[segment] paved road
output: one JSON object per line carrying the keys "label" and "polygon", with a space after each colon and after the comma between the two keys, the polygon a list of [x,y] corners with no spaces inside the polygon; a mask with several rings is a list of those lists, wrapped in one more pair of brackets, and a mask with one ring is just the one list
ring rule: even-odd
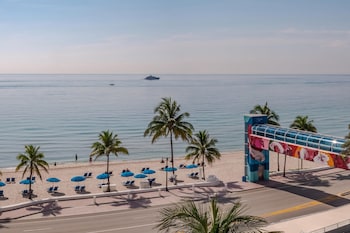
{"label": "paved road", "polygon": [[[340,196],[339,194],[350,190],[350,172],[344,172],[339,174],[329,174],[318,176],[303,175],[292,181],[284,182],[273,180],[266,184],[266,188],[235,193],[231,193],[219,198],[219,201],[227,206],[233,202],[239,200],[248,206],[246,213],[265,217],[270,222],[275,222],[321,211],[326,210],[350,203],[348,196]],[[0,229],[1,233],[42,232],[54,233],[63,232],[90,233],[102,233],[106,232],[131,233],[142,232],[146,233],[155,232],[154,226],[158,218],[157,212],[165,206],[141,208],[131,210],[115,211],[107,213],[70,217],[60,217],[21,221],[16,221],[0,224]]]}

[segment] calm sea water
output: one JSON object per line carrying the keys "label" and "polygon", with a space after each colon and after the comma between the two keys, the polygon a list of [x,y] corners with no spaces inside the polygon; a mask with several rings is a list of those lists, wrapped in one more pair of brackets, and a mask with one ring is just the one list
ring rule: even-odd
{"label": "calm sea water", "polygon": [[[142,136],[153,115],[153,110],[163,97],[171,97],[181,105],[181,109],[191,114],[187,121],[191,122],[197,131],[206,129],[214,137],[218,139],[217,147],[222,151],[243,150],[243,117],[255,104],[264,104],[267,100],[270,107],[281,116],[281,126],[288,126],[298,114],[307,115],[311,118],[320,133],[344,137],[348,132],[350,109],[350,75],[175,75],[162,75],[159,81],[142,80],[146,75],[0,75],[0,168],[18,165],[16,158],[18,153],[24,152],[24,145],[31,144],[38,145],[50,163],[73,161],[76,153],[81,161],[87,161],[92,143],[98,140],[98,135],[101,131],[109,129],[116,133],[130,152],[129,156],[122,155],[119,159],[137,159],[166,157],[170,155],[169,139],[162,139],[151,145],[151,138]],[[175,145],[175,154],[179,156],[185,154],[186,143],[179,141]]]}

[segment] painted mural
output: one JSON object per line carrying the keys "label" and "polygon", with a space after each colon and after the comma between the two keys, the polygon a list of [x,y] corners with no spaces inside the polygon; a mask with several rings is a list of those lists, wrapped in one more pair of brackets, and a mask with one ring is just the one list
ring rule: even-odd
{"label": "painted mural", "polygon": [[249,144],[250,150],[251,148],[250,156],[257,160],[262,161],[264,160],[264,155],[263,151],[268,150],[306,160],[311,161],[332,167],[340,168],[350,170],[350,158],[340,155],[334,153],[330,153],[325,151],[313,149],[307,147],[276,141],[250,134],[248,129]]}

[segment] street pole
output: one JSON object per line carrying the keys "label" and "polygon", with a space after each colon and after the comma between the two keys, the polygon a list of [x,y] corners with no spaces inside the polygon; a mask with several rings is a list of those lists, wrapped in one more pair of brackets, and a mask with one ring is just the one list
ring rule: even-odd
{"label": "street pole", "polygon": [[[165,190],[168,192],[169,191],[168,188],[168,171],[164,171],[166,172],[166,186]],[[166,159],[166,168],[168,168],[168,156]]]}

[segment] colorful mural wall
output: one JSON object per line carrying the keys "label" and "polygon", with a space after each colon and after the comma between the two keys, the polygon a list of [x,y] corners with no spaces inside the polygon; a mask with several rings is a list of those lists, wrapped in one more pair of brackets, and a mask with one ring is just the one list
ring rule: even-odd
{"label": "colorful mural wall", "polygon": [[249,134],[249,140],[251,143],[251,147],[254,151],[252,153],[259,157],[259,153],[261,151],[268,150],[276,152],[281,154],[285,154],[293,157],[315,162],[323,165],[327,165],[331,167],[346,169],[350,169],[350,158],[333,153],[328,152],[326,151],[313,149],[302,146],[291,144],[289,143],[276,141]]}
{"label": "colorful mural wall", "polygon": [[[242,180],[247,181],[255,182],[259,180],[269,180],[269,151],[273,151],[282,154],[314,162],[332,167],[346,169],[350,169],[350,157],[343,156],[338,153],[334,153],[334,151],[330,149],[330,151],[311,148],[304,145],[298,145],[298,143],[292,143],[269,138],[261,135],[256,135],[252,133],[252,126],[266,124],[267,120],[267,117],[263,115],[258,115],[250,114],[244,116],[245,124],[245,171]],[[308,136],[306,131],[302,134]],[[266,128],[272,128],[267,126]]]}

